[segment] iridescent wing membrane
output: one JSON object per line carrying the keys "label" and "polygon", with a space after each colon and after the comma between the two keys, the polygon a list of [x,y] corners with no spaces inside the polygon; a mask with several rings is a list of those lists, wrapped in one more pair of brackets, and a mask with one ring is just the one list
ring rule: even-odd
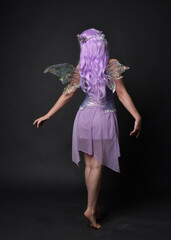
{"label": "iridescent wing membrane", "polygon": [[107,79],[108,77],[107,85],[112,91],[114,94],[116,86],[115,81],[116,80],[117,80],[124,77],[124,76],[120,75],[124,72],[129,69],[131,68],[122,64],[117,60],[114,60],[112,61],[111,62],[107,64],[106,69]]}
{"label": "iridescent wing membrane", "polygon": [[70,92],[74,92],[75,90],[81,86],[80,81],[80,77],[78,68],[74,67],[72,64],[66,63],[61,63],[63,64],[58,64],[52,65],[46,68],[43,73],[45,73],[49,72],[54,75],[57,76],[62,83],[63,84],[70,83],[63,89],[63,93],[61,94],[69,94]]}
{"label": "iridescent wing membrane", "polygon": [[[63,93],[61,94],[68,94],[75,91],[77,88],[81,87],[79,71],[80,70],[72,65],[73,64],[67,63],[61,63],[63,64],[58,64],[52,65],[48,67],[44,70],[44,73],[50,72],[52,74],[58,77],[59,79],[62,83],[63,84],[70,83],[63,89]],[[126,70],[131,68],[120,63],[119,62],[117,59],[114,60],[107,64],[106,68],[107,82],[107,86],[111,89],[114,94],[115,90],[115,80],[122,78],[124,77],[120,74],[122,73]],[[86,81],[84,78],[82,83],[86,85]]]}

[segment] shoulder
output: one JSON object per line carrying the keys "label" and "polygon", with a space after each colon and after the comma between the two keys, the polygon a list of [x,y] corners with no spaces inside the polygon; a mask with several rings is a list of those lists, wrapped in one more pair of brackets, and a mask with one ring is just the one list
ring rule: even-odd
{"label": "shoulder", "polygon": [[118,60],[116,59],[109,59],[109,63],[114,62],[112,61],[117,61],[118,63]]}
{"label": "shoulder", "polygon": [[79,64],[75,67],[75,71],[79,71]]}
{"label": "shoulder", "polygon": [[119,61],[116,59],[109,59],[108,63],[106,67],[111,70],[113,70],[115,67],[117,63],[118,65]]}

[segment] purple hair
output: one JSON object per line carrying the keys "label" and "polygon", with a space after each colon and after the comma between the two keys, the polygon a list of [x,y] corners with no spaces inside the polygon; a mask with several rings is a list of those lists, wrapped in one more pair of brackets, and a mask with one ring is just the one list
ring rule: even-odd
{"label": "purple hair", "polygon": [[[105,73],[105,69],[107,64],[109,60],[109,53],[107,40],[104,38],[105,36],[102,32],[93,28],[84,31],[80,34],[77,35],[81,50],[80,54],[79,65],[80,83],[82,88],[84,92],[86,92],[91,96],[100,99],[104,97],[106,93],[106,88],[107,76]],[[85,81],[86,79],[86,83],[85,85]]]}

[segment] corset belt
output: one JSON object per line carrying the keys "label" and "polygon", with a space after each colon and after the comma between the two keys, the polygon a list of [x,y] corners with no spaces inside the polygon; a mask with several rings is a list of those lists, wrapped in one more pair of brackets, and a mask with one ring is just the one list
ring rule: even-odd
{"label": "corset belt", "polygon": [[81,105],[80,105],[79,109],[82,110],[87,106],[98,106],[103,108],[106,113],[111,112],[116,112],[115,104],[114,103],[112,99],[108,98],[107,99],[105,98],[98,100],[91,97],[87,95],[85,99]]}

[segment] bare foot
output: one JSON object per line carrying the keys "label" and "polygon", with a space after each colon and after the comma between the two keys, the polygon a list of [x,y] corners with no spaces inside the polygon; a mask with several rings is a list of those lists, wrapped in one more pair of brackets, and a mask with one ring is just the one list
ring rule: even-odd
{"label": "bare foot", "polygon": [[101,227],[101,225],[100,224],[96,222],[95,214],[91,213],[89,210],[85,210],[84,215],[89,221],[90,222],[90,226],[96,229],[102,228]]}

